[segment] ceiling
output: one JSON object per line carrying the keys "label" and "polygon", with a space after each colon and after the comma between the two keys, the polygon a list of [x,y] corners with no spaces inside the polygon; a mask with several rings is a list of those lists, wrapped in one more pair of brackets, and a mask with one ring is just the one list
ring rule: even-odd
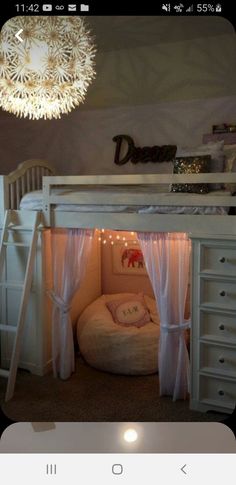
{"label": "ceiling", "polygon": [[210,16],[204,17],[188,16],[183,17],[143,16],[91,16],[86,20],[92,29],[92,33],[96,36],[96,44],[99,51],[109,51],[127,48],[131,48],[162,43],[170,43],[179,42],[195,38],[199,38],[236,33],[231,23],[222,17],[216,17]]}

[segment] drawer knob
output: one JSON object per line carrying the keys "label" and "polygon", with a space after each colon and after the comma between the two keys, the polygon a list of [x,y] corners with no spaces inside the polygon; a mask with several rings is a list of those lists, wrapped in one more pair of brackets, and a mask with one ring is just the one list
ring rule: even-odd
{"label": "drawer knob", "polygon": [[223,390],[219,390],[218,393],[219,396],[224,396],[224,391]]}
{"label": "drawer knob", "polygon": [[220,324],[219,327],[219,328],[222,332],[225,328],[225,325],[224,324]]}
{"label": "drawer knob", "polygon": [[220,356],[219,359],[219,363],[223,364],[225,361],[224,357],[222,356]]}
{"label": "drawer knob", "polygon": [[223,290],[221,290],[219,294],[220,294],[220,296],[224,297],[226,294],[227,293]]}
{"label": "drawer knob", "polygon": [[220,257],[219,262],[224,263],[226,261],[225,257]]}

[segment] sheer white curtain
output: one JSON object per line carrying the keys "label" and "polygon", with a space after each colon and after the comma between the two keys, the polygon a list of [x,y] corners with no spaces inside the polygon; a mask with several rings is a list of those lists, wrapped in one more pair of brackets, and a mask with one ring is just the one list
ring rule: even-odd
{"label": "sheer white curtain", "polygon": [[190,322],[184,320],[185,303],[188,286],[190,246],[190,242],[186,234],[182,233],[139,233],[138,237],[143,253],[147,271],[151,281],[158,306],[160,318],[159,372],[160,391],[160,395],[172,395],[174,400],[186,398],[189,388],[189,358],[185,340],[185,329],[190,326]]}
{"label": "sheer white curtain", "polygon": [[85,229],[72,229],[64,230],[56,229],[51,231],[52,272],[53,288],[49,293],[53,303],[52,328],[52,351],[54,376],[64,379],[69,378],[74,369],[75,364],[74,359],[74,351],[73,332],[70,314],[70,307],[74,294],[79,288],[83,279],[93,239],[93,231]]}

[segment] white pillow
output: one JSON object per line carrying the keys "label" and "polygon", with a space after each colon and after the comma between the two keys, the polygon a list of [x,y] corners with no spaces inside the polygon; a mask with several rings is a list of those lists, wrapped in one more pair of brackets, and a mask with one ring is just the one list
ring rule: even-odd
{"label": "white pillow", "polygon": [[[225,163],[225,172],[236,172],[236,144],[231,144],[233,145],[224,145]],[[234,184],[224,184],[226,190],[228,190],[232,193],[236,192],[236,183]]]}
{"label": "white pillow", "polygon": [[[153,171],[153,173],[158,174],[173,174],[173,162],[171,161],[167,161],[163,162],[159,162],[155,163],[155,167]],[[155,184],[155,189],[157,193],[167,193],[171,191],[171,184]]]}
{"label": "white pillow", "polygon": [[[191,147],[187,146],[178,146],[177,149],[176,157],[195,156],[210,155],[211,157],[210,168],[210,172],[214,173],[219,172],[224,172],[224,153],[223,149],[224,145],[224,141],[219,141],[217,142],[209,142],[209,143]],[[222,188],[222,184],[218,183],[214,184],[210,184],[210,190],[217,190]]]}
{"label": "white pillow", "polygon": [[229,172],[228,171],[232,172],[236,172],[236,144],[231,144],[233,145],[224,145],[225,166],[225,172]]}

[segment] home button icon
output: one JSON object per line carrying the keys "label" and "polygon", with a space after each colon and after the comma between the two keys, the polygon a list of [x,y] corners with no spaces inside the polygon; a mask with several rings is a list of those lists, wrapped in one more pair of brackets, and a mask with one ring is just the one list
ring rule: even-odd
{"label": "home button icon", "polygon": [[115,475],[119,475],[123,474],[123,466],[120,464],[114,464],[112,467],[112,473]]}

